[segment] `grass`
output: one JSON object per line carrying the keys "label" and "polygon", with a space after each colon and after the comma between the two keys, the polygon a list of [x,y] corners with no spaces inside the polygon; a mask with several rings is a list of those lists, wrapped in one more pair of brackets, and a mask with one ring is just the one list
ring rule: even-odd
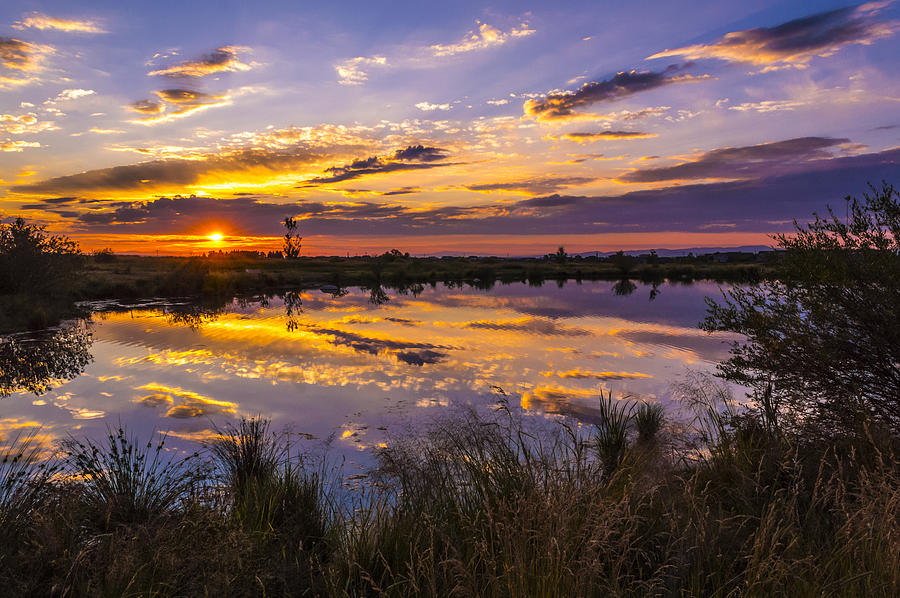
{"label": "grass", "polygon": [[[651,406],[628,406],[605,397],[606,428],[563,422],[538,428],[505,409],[487,417],[467,410],[379,451],[378,466],[364,490],[335,496],[319,468],[294,450],[287,435],[271,431],[266,420],[252,417],[224,430],[203,455],[155,459],[157,445],[140,444],[125,431],[114,431],[104,444],[74,443],[78,449],[62,455],[63,476],[41,467],[26,438],[17,440],[0,472],[0,514],[18,531],[1,536],[0,593],[19,596],[619,596],[894,596],[900,594],[900,469],[897,440],[871,432],[849,440],[842,449],[809,444],[798,438],[774,437],[766,427],[718,410],[712,423],[697,422],[687,434],[696,444],[680,443]],[[618,462],[612,478],[604,467],[603,434]],[[98,512],[119,512],[101,527],[96,525]],[[656,430],[649,446],[640,429]]]}

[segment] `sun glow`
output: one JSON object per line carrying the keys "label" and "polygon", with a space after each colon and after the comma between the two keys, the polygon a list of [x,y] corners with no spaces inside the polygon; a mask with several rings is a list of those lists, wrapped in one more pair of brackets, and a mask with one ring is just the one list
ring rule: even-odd
{"label": "sun glow", "polygon": [[223,235],[219,233],[214,233],[207,236],[208,239],[214,242],[219,242],[223,240]]}

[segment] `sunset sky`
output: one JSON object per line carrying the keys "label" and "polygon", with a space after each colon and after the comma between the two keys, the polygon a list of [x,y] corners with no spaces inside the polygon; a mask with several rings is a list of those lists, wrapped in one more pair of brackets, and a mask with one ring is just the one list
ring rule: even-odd
{"label": "sunset sky", "polygon": [[120,252],[189,254],[212,249],[276,249],[285,216],[300,218],[304,255],[380,252],[392,248],[419,254],[445,251],[518,255],[546,253],[563,244],[570,251],[769,244],[768,234],[790,229],[793,218],[804,220],[881,180],[900,184],[900,3],[778,2],[455,2],[329,3],[208,1],[139,3],[5,0],[0,6],[0,220],[21,216],[77,239],[86,250],[108,247]]}

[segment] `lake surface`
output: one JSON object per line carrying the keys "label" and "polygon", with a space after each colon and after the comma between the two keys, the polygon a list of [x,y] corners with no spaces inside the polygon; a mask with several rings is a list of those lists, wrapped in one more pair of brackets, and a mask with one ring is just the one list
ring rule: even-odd
{"label": "lake surface", "polygon": [[368,462],[367,449],[384,441],[386,436],[462,405],[484,406],[495,403],[503,391],[511,405],[537,417],[571,416],[590,422],[601,390],[671,404],[671,385],[689,369],[709,371],[726,355],[733,337],[707,334],[696,327],[705,314],[704,296],[721,296],[718,284],[648,286],[606,282],[567,283],[562,286],[497,285],[491,289],[426,287],[416,294],[349,288],[342,297],[316,290],[258,301],[235,301],[208,314],[191,306],[160,303],[95,312],[94,317],[47,346],[32,345],[52,369],[59,361],[74,379],[56,382],[40,395],[13,387],[11,395],[0,400],[0,432],[39,426],[46,443],[69,435],[98,437],[120,422],[145,439],[155,431],[167,431],[174,444],[186,447],[211,435],[215,427],[244,415],[260,414],[353,461]]}

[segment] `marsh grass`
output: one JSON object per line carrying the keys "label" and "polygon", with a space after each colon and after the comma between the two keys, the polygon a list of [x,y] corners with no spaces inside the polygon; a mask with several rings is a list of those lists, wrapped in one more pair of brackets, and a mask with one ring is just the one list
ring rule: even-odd
{"label": "marsh grass", "polygon": [[[120,474],[54,476],[18,460],[0,469],[3,513],[18,524],[17,541],[4,543],[0,569],[0,589],[16,596],[481,596],[485,597],[640,596],[900,596],[900,474],[896,439],[871,431],[836,449],[777,435],[758,421],[729,415],[728,406],[703,399],[695,403],[701,415],[690,434],[695,443],[688,452],[666,450],[672,434],[660,434],[649,451],[625,402],[608,404],[618,439],[625,438],[624,454],[611,476],[596,445],[601,429],[567,422],[538,426],[507,408],[490,414],[462,411],[380,451],[370,485],[337,498],[328,492],[322,467],[296,453],[287,434],[272,432],[264,418],[247,419],[224,431],[203,458],[202,499],[193,499],[189,483],[179,492],[154,493],[148,471],[177,485],[183,479],[179,468],[151,467],[155,448],[140,445],[123,430],[98,447],[82,441],[79,455],[93,464],[78,471],[119,470]],[[96,525],[96,513],[118,513],[103,530]]]}
{"label": "marsh grass", "polygon": [[207,478],[197,453],[184,457],[171,455],[164,451],[166,443],[165,436],[156,441],[140,442],[123,428],[109,430],[104,443],[96,443],[91,440],[70,439],[63,444],[68,475],[81,482],[82,496],[86,507],[98,517],[97,521],[104,529],[118,524],[143,523],[172,514],[177,509],[188,505],[199,496],[199,489]]}

